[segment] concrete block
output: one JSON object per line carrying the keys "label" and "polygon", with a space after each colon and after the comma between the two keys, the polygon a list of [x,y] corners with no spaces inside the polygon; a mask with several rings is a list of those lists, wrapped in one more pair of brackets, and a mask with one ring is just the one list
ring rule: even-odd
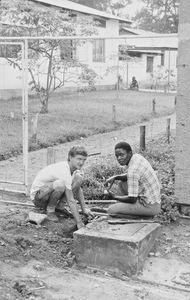
{"label": "concrete block", "polygon": [[180,208],[181,213],[186,216],[190,216],[190,205],[181,205]]}
{"label": "concrete block", "polygon": [[99,268],[110,271],[118,271],[128,275],[129,276],[135,274],[142,269],[145,260],[148,254],[153,247],[154,243],[160,232],[161,227],[160,224],[154,223],[129,224],[115,225],[108,224],[107,220],[100,222],[94,222],[85,227],[75,232],[74,233],[74,244],[76,260],[79,265],[90,266]]}

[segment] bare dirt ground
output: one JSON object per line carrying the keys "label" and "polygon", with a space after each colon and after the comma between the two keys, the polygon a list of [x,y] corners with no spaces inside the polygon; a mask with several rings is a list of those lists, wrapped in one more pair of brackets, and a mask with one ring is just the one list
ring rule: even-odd
{"label": "bare dirt ground", "polygon": [[140,299],[153,300],[176,299],[190,299],[190,244],[189,240],[190,234],[189,220],[180,220],[180,222],[163,227],[162,235],[160,237],[145,263],[145,267],[142,273],[132,279],[126,277],[119,273],[110,274],[96,269],[85,268],[81,270],[77,268],[75,261],[72,234],[74,227],[74,220],[60,217],[60,222],[56,224],[51,222],[45,221],[41,227],[25,222],[28,213],[32,208],[25,208],[2,205],[0,207],[0,224],[1,228],[0,241],[0,287],[1,295],[0,299],[4,300],[15,299],[59,299],[63,300],[68,299],[127,299],[131,300]]}

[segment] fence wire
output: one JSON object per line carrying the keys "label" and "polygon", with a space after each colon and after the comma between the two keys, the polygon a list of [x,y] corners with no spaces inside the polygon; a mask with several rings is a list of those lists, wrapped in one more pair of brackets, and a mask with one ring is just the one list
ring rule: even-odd
{"label": "fence wire", "polygon": [[[74,144],[84,144],[92,155],[90,162],[94,159],[93,154],[98,153],[101,157],[113,153],[114,144],[122,139],[134,144],[139,142],[139,123],[148,122],[146,133],[149,139],[166,130],[166,116],[174,112],[175,108],[176,76],[176,65],[177,49],[171,48],[166,49],[155,47],[155,39],[150,39],[147,47],[140,46],[133,36],[132,42],[129,38],[118,40],[102,38],[80,40],[68,39],[27,39],[28,52],[24,52],[24,61],[27,61],[28,73],[27,87],[23,85],[23,54],[20,47],[13,42],[6,45],[0,42],[0,100],[1,104],[0,119],[1,130],[0,143],[0,176],[2,181],[24,182],[23,151],[26,135],[24,135],[23,126],[27,121],[28,133],[28,175],[30,184],[37,172],[47,164],[47,147],[56,147],[56,160],[66,159],[69,148]],[[28,89],[29,98],[27,115],[23,114],[23,108],[26,104],[23,99],[23,92]],[[173,118],[171,127],[175,128],[175,119]]]}

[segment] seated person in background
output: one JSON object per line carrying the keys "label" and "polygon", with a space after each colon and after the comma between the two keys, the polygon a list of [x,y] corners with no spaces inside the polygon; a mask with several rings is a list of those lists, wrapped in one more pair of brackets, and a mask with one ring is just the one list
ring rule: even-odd
{"label": "seated person in background", "polygon": [[76,221],[78,229],[84,225],[79,215],[77,204],[75,198],[74,200],[73,191],[76,195],[76,197],[80,204],[82,209],[82,212],[87,215],[90,214],[90,210],[85,207],[84,196],[82,191],[81,186],[83,179],[83,174],[81,170],[87,158],[87,152],[84,147],[78,146],[71,148],[68,154],[68,160],[49,165],[42,169],[37,175],[31,187],[30,196],[31,199],[37,207],[44,209],[47,213],[48,218],[53,221],[59,221],[55,213],[56,208],[59,209],[63,208],[66,203],[69,205],[71,212],[73,216]]}
{"label": "seated person in background", "polygon": [[[119,175],[113,176],[107,179],[105,184],[110,186],[108,189],[109,198],[113,199],[118,200],[118,203],[111,205],[108,209],[108,215],[113,216],[121,215],[125,217],[125,215],[150,216],[154,216],[160,213],[160,185],[157,177],[155,172],[148,161],[140,154],[133,154],[131,147],[127,142],[121,142],[115,145],[115,154],[116,158],[120,165],[127,166],[126,173]],[[119,181],[118,190],[118,194],[113,194],[109,189],[116,180]]]}
{"label": "seated person in background", "polygon": [[132,78],[132,81],[130,85],[130,89],[138,90],[139,88],[138,82],[137,81],[134,75]]}

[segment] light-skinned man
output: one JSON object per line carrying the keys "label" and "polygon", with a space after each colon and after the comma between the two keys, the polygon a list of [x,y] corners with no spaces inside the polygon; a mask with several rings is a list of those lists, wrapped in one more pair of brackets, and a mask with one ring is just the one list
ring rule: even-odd
{"label": "light-skinned man", "polygon": [[72,214],[76,222],[78,230],[84,225],[79,214],[78,208],[75,198],[74,200],[73,192],[76,196],[76,197],[80,204],[82,211],[85,215],[89,215],[90,211],[85,205],[83,192],[81,186],[83,179],[83,175],[82,168],[87,158],[87,152],[84,147],[76,146],[71,148],[68,154],[68,160],[49,165],[42,169],[37,175],[31,187],[30,196],[31,200],[34,202],[35,206],[45,210],[47,214],[49,220],[56,221],[57,223],[58,219],[55,213],[56,209],[59,210],[63,209],[66,203],[68,204]]}

